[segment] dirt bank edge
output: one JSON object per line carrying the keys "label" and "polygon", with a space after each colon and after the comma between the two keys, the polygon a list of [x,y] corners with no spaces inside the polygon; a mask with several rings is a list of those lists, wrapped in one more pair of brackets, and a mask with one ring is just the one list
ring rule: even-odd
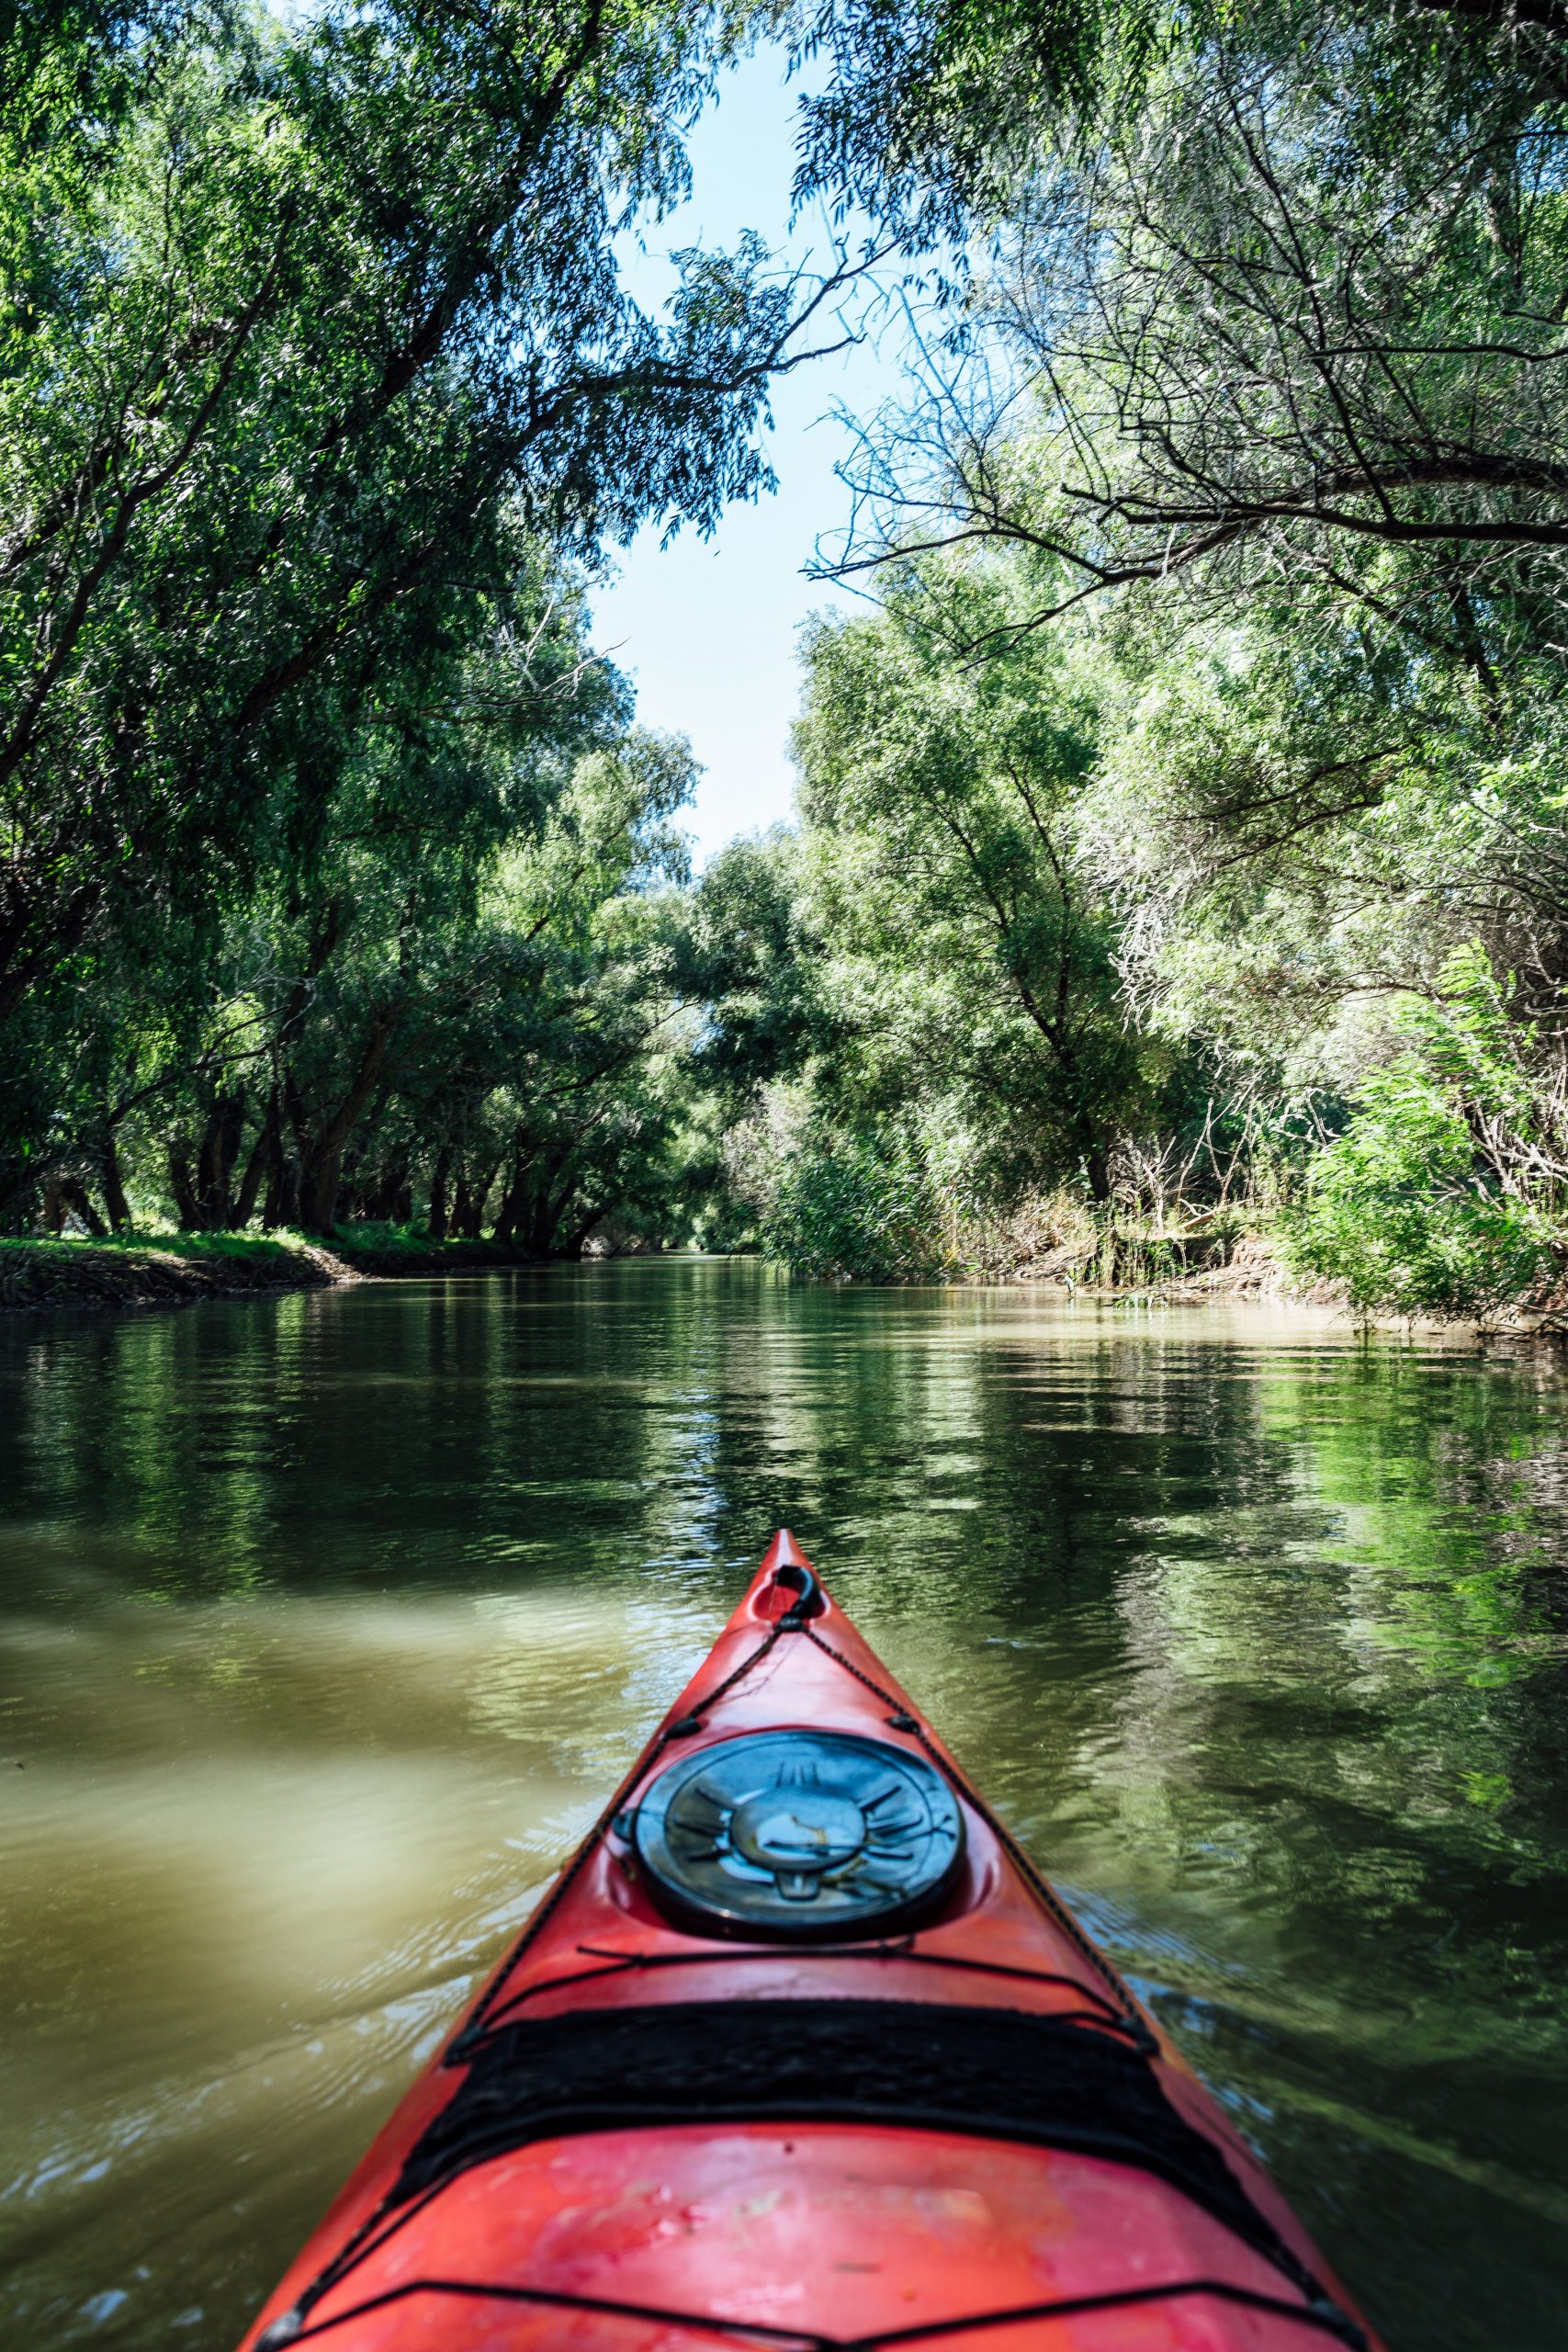
{"label": "dirt bank edge", "polygon": [[536,1259],[480,1241],[357,1248],[350,1238],[331,1247],[297,1237],[179,1237],[138,1242],[81,1239],[0,1240],[0,1315],[62,1311],[125,1311],[194,1304],[205,1299],[231,1298],[337,1287],[374,1279],[533,1264]]}

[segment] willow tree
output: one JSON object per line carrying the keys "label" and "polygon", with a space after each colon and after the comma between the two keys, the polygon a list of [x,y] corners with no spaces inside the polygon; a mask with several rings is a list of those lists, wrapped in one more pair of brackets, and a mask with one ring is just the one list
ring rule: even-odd
{"label": "willow tree", "polygon": [[[967,1191],[1008,1197],[1032,1183],[1079,1182],[1098,1203],[1110,1199],[1117,1145],[1153,1117],[1168,1069],[1125,1020],[1118,990],[1116,917],[1089,857],[1081,819],[1101,726],[1092,657],[1038,634],[1006,635],[1017,587],[957,566],[931,566],[905,576],[879,618],[818,626],[807,642],[807,707],[796,737],[809,889],[840,1035],[816,1073],[818,1091],[874,1118],[908,1111],[962,1134]],[[974,631],[1001,631],[1004,650],[980,665],[962,650]]]}
{"label": "willow tree", "polygon": [[0,1053],[9,1090],[0,1198],[17,1193],[47,1154],[51,1120],[32,1081],[47,1035],[70,1064],[101,959],[118,946],[148,966],[171,930],[215,931],[259,876],[309,876],[344,763],[365,730],[395,729],[427,703],[512,575],[517,528],[567,558],[654,516],[704,524],[763,477],[751,430],[798,323],[798,290],[768,278],[760,249],[691,255],[666,316],[644,315],[621,284],[614,237],[629,209],[662,207],[685,185],[682,133],[735,31],[726,13],[649,0],[486,1],[460,11],[386,0],[300,15],[287,28],[221,7],[51,10],[4,48],[12,101],[0,161],[9,300],[0,324]]}
{"label": "willow tree", "polygon": [[[1108,731],[1092,792],[1093,870],[1118,919],[1117,970],[1128,1019],[1222,1056],[1230,1091],[1267,1106],[1282,1135],[1317,1138],[1344,1118],[1368,1070],[1406,1050],[1392,1006],[1452,997],[1450,976],[1479,943],[1531,1093],[1506,1157],[1562,1156],[1568,1042],[1568,844],[1562,812],[1568,590],[1568,350],[1562,325],[1568,258],[1568,85],[1554,0],[1519,10],[1266,0],[1181,14],[1036,115],[997,125],[953,84],[941,104],[907,93],[934,185],[975,198],[990,233],[933,314],[909,392],[862,432],[854,531],[834,567],[874,587],[948,549],[986,552],[1019,592],[1000,628],[983,615],[961,650],[977,674],[1006,669],[1020,637],[1093,629],[1125,676],[1127,723]],[[938,134],[950,99],[991,176],[982,185]],[[1455,1095],[1457,1118],[1484,1120],[1486,1102]]]}

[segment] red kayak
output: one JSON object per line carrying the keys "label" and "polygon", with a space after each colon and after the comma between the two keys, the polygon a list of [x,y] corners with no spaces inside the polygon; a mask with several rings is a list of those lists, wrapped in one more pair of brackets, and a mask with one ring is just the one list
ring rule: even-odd
{"label": "red kayak", "polygon": [[1377,2340],[1215,2103],[961,1773],[951,1756],[781,1532],[715,1649],[475,2004],[392,2118],[245,2339],[248,2352],[321,2341],[333,2352],[704,2352],[985,2345],[993,2352],[1309,2352],[1315,2343],[1375,2350]]}

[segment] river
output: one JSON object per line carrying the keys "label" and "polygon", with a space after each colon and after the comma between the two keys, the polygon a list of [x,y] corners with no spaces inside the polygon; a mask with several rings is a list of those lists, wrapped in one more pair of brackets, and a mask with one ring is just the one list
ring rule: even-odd
{"label": "river", "polygon": [[831,1585],[1249,2133],[1396,2352],[1558,2352],[1568,2336],[1568,1379],[1553,1359],[1437,1340],[1362,1342],[1321,1313],[1072,1303],[1043,1290],[833,1292],[789,1286],[750,1263],[684,1260],[383,1284],[125,1320],[13,1323],[0,1334],[0,2342],[225,2352],[423,2057],[711,1642],[777,1523],[793,1525]]}

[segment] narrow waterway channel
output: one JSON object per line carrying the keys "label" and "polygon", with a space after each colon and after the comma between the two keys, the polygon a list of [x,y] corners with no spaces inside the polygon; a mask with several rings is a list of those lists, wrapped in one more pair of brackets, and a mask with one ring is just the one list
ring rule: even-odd
{"label": "narrow waterway channel", "polygon": [[0,2342],[224,2352],[442,2028],[712,1639],[775,1523],[792,1524],[863,1628],[1224,2097],[1398,2352],[1555,2352],[1568,2335],[1568,1379],[1548,1358],[1355,1338],[1320,1315],[1075,1306],[1044,1293],[805,1291],[744,1263],[671,1261],[383,1285],[103,1323],[56,1321],[0,1330]]}

